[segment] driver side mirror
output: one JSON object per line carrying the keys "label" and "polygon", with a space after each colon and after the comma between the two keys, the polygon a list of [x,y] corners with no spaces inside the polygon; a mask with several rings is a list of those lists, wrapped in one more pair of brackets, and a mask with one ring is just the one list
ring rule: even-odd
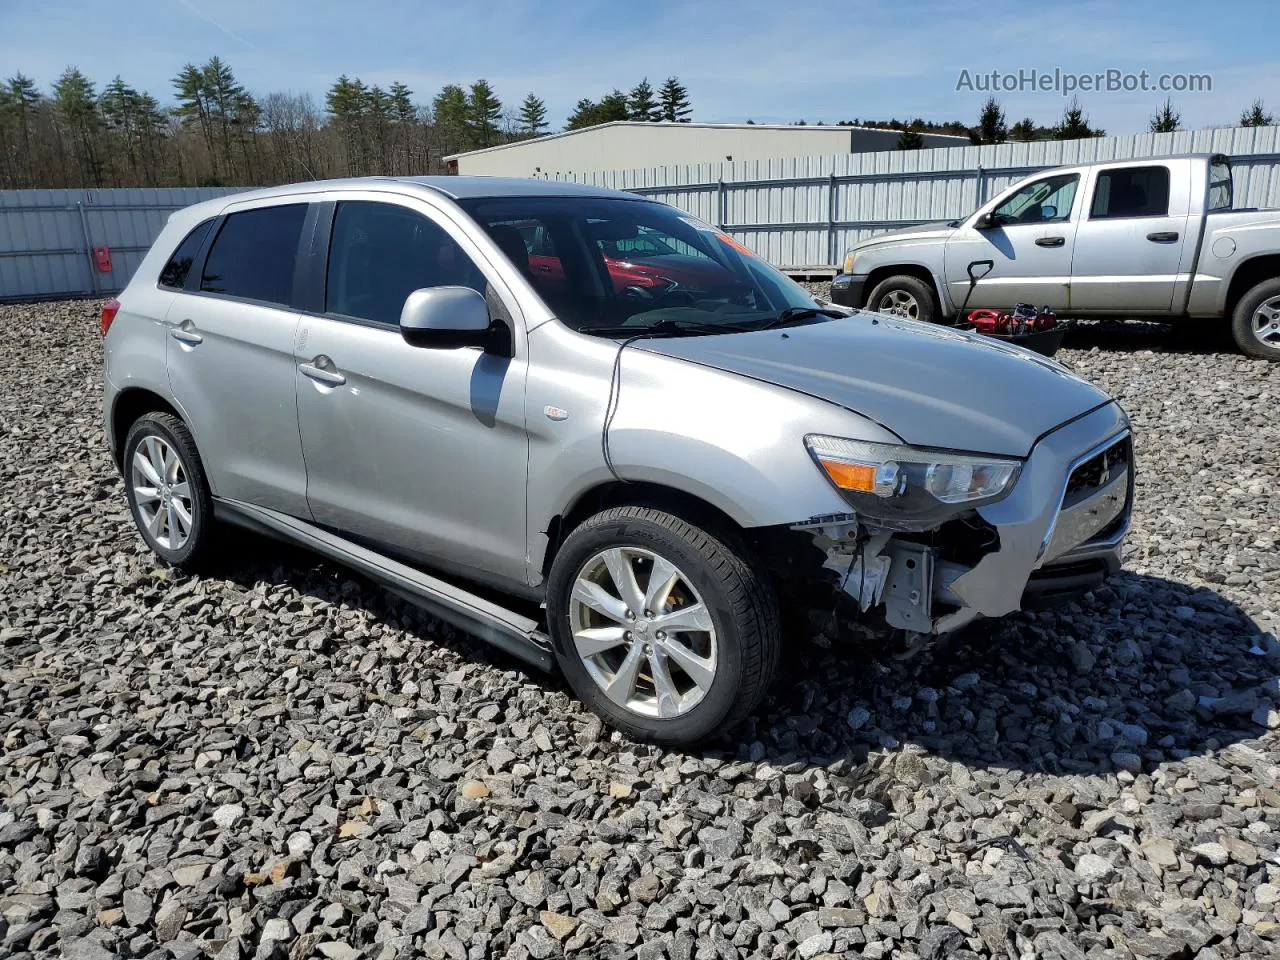
{"label": "driver side mirror", "polygon": [[974,229],[981,230],[992,229],[996,224],[991,213],[987,212],[979,216],[975,221],[973,225]]}
{"label": "driver side mirror", "polygon": [[410,345],[429,348],[448,349],[470,346],[479,346],[487,350],[495,343],[495,327],[502,327],[491,319],[488,304],[480,293],[468,287],[454,286],[415,289],[408,296],[402,309],[399,326],[402,337]]}

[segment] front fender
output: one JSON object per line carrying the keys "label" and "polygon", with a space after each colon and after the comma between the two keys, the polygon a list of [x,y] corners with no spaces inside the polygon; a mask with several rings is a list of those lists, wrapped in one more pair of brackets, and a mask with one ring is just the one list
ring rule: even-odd
{"label": "front fender", "polygon": [[608,445],[613,467],[623,479],[662,484],[696,496],[715,506],[745,529],[791,523],[817,516],[848,512],[849,508],[811,459],[804,445],[805,434],[818,433],[891,443],[898,437],[875,423],[828,402],[792,390],[684,360],[652,354],[639,345],[625,354],[616,411],[609,430]]}

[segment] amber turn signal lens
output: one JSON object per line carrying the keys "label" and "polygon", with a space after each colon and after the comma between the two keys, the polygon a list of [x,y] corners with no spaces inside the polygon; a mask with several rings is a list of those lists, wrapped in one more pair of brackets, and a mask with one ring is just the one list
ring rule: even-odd
{"label": "amber turn signal lens", "polygon": [[820,458],[819,461],[833,482],[840,488],[871,493],[876,492],[876,482],[877,466],[850,463]]}

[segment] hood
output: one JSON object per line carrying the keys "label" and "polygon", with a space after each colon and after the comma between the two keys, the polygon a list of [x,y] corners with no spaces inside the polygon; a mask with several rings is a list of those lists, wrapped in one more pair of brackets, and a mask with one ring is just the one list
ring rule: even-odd
{"label": "hood", "polygon": [[930,240],[948,237],[956,228],[953,221],[936,221],[879,233],[854,244],[852,250],[861,250],[885,242],[898,242],[906,239],[921,240]]}
{"label": "hood", "polygon": [[1028,454],[1038,438],[1054,428],[1111,400],[1105,393],[1057,363],[1026,350],[1009,347],[991,338],[861,311],[849,317],[771,331],[642,341],[635,348],[698,363],[794,390],[834,403],[879,423],[912,445],[1021,457]]}

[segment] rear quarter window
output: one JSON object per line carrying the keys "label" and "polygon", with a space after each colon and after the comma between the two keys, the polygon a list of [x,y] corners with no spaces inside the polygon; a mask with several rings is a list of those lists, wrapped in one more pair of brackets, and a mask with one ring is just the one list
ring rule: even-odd
{"label": "rear quarter window", "polygon": [[212,226],[213,220],[208,220],[201,223],[188,233],[166,263],[159,276],[159,284],[165,288],[180,289],[184,287],[195,258],[198,254]]}
{"label": "rear quarter window", "polygon": [[307,204],[299,203],[248,210],[227,216],[214,241],[204,265],[200,287],[201,291],[289,306],[293,298],[294,277],[299,247],[307,212]]}

